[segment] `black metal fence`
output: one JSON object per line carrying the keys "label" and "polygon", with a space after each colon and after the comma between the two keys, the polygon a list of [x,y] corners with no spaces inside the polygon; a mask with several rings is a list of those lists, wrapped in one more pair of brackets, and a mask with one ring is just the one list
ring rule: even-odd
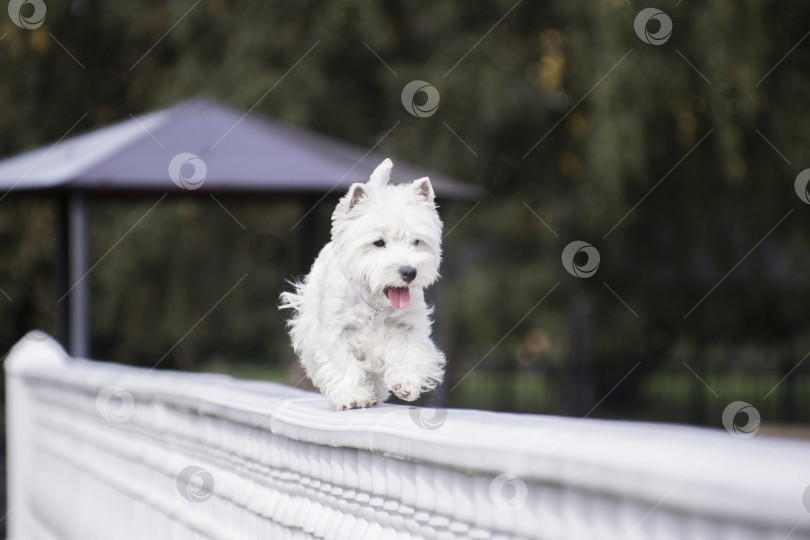
{"label": "black metal fence", "polygon": [[686,423],[721,427],[723,412],[731,403],[739,401],[749,404],[757,410],[763,424],[810,424],[810,365],[792,365],[793,371],[779,367],[706,372],[687,363],[673,364],[664,368],[648,369],[643,359],[632,363],[598,368],[551,367],[544,369],[524,369],[476,370],[468,374],[454,390],[447,393],[447,404],[452,407],[518,412]]}

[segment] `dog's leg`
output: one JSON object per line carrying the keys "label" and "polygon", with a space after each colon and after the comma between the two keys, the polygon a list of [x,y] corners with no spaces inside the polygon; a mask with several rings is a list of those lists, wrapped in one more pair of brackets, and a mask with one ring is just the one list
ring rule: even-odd
{"label": "dog's leg", "polygon": [[395,332],[388,336],[388,349],[386,353],[384,378],[386,386],[398,397],[406,401],[414,401],[425,391],[435,388],[442,381],[445,358],[428,336],[417,335],[413,332],[406,334]]}
{"label": "dog's leg", "polygon": [[390,396],[390,392],[381,374],[375,374],[370,377],[375,388],[378,403],[382,403],[386,401]]}
{"label": "dog's leg", "polygon": [[342,340],[337,339],[328,347],[317,352],[315,362],[311,363],[308,372],[312,381],[338,410],[371,407],[378,402],[377,391],[373,384],[353,353]]}

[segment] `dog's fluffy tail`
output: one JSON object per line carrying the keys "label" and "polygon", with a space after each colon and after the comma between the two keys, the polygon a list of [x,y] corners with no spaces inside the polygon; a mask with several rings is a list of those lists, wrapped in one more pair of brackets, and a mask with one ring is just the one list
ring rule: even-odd
{"label": "dog's fluffy tail", "polygon": [[294,291],[286,291],[281,293],[280,300],[279,309],[290,309],[295,311],[297,313],[293,317],[300,312],[303,302],[303,295],[304,283],[299,281],[287,281],[288,284],[293,287]]}
{"label": "dog's fluffy tail", "polygon": [[303,315],[305,281],[288,281],[287,283],[292,286],[294,290],[281,293],[280,298],[279,309],[293,311],[286,323],[291,339],[293,348],[300,358],[303,352],[303,344],[305,340],[304,331],[304,325],[301,324],[301,319]]}

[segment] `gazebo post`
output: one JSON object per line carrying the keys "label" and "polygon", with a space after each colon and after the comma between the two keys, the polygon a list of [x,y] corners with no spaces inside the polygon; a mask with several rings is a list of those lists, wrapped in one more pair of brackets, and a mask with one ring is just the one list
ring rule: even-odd
{"label": "gazebo post", "polygon": [[69,258],[68,251],[69,237],[68,230],[69,226],[68,211],[69,205],[67,192],[59,192],[56,201],[56,207],[57,220],[55,230],[56,248],[55,273],[55,295],[57,299],[62,299],[55,304],[54,323],[54,336],[66,349],[69,342],[69,309],[70,299],[65,297],[69,287],[68,262]]}
{"label": "gazebo post", "polygon": [[87,215],[87,195],[80,191],[73,191],[68,195],[69,245],[69,311],[70,315],[68,321],[69,335],[68,348],[72,356],[79,357],[87,357],[89,353],[89,282],[87,278],[88,268],[88,238]]}

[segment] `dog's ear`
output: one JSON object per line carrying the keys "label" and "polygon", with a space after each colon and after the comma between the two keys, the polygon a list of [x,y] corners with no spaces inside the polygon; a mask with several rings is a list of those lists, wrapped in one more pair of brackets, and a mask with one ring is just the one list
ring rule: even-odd
{"label": "dog's ear", "polygon": [[350,211],[360,202],[364,199],[368,197],[366,190],[363,184],[356,183],[351,186],[349,191],[346,197],[348,201],[347,210]]}
{"label": "dog's ear", "polygon": [[385,186],[389,181],[391,172],[393,165],[392,161],[390,159],[386,158],[372,173],[368,182],[368,185],[373,186]]}
{"label": "dog's ear", "polygon": [[420,179],[415,180],[412,185],[412,188],[417,197],[433,204],[435,196],[431,183],[428,177],[425,177]]}

